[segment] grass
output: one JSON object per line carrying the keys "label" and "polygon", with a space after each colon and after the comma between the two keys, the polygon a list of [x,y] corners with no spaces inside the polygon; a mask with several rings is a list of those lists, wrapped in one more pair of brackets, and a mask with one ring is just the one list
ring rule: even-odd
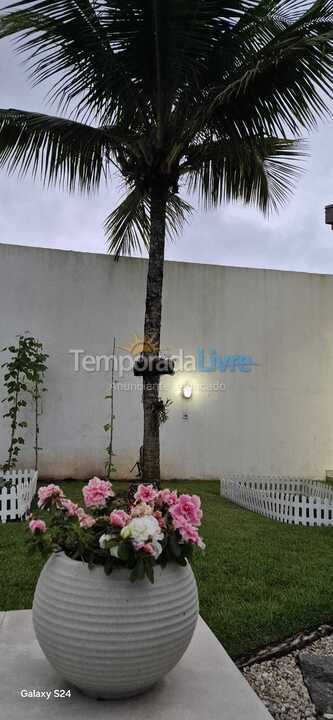
{"label": "grass", "polygon": [[[283,525],[242,509],[219,497],[217,481],[168,483],[178,489],[201,494],[204,510],[204,521],[202,531],[207,547],[204,556],[197,552],[193,565],[199,587],[201,614],[230,654],[235,657],[248,653],[271,642],[278,641],[303,630],[313,628],[322,623],[333,621],[333,533],[331,528],[308,528]],[[0,526],[0,610],[31,608],[35,585],[43,562],[38,556],[28,556],[24,542],[24,525],[18,522]],[[76,501],[81,501],[81,482],[60,483],[66,494]]]}

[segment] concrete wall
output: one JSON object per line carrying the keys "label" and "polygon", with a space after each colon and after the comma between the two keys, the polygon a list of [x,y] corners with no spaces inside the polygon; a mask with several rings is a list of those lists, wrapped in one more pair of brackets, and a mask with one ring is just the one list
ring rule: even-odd
{"label": "concrete wall", "polygon": [[[173,400],[169,420],[161,431],[163,477],[168,478],[213,478],[229,472],[294,475],[323,478],[327,469],[333,467],[333,277],[266,270],[253,270],[180,263],[166,263],[162,346],[172,352],[194,353],[198,347],[214,348],[223,355],[245,354],[254,356],[257,365],[251,372],[181,373],[165,380],[163,395]],[[50,357],[40,439],[43,448],[40,465],[41,474],[48,477],[86,477],[103,472],[107,439],[103,429],[107,416],[105,397],[111,373],[75,371],[71,349],[83,349],[88,354],[111,354],[114,334],[119,346],[128,346],[136,335],[142,336],[145,287],[147,266],[144,260],[124,259],[116,264],[108,256],[0,245],[0,341],[2,346],[12,342],[16,334],[29,331],[42,340]],[[115,457],[119,477],[127,477],[137,457],[142,435],[142,407],[140,390],[126,391],[124,387],[116,392]],[[0,457],[5,458],[8,441],[8,423],[1,419],[0,440]],[[33,461],[32,440],[28,438],[19,466],[30,466]],[[186,401],[178,388],[188,379],[194,386],[193,399]],[[225,383],[225,391],[198,391],[196,384],[210,385],[218,382]],[[135,383],[129,372],[123,381]]]}

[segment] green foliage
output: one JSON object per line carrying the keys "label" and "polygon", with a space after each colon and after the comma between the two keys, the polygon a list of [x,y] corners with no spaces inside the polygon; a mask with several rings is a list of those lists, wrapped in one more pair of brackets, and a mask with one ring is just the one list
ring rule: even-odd
{"label": "green foliage", "polygon": [[[149,248],[150,226],[150,198],[148,190],[143,191],[134,185],[128,188],[129,192],[121,203],[107,218],[104,225],[109,251],[113,253],[116,259],[121,255],[130,254],[136,251],[140,252],[142,245],[148,252]],[[174,240],[179,231],[187,221],[193,209],[191,205],[178,195],[170,192],[168,196],[166,210],[166,224],[167,234],[170,240]]]}
{"label": "green foliage", "polygon": [[299,137],[317,124],[318,119],[329,117],[333,75],[333,13],[331,3],[324,0],[233,0],[227,8],[220,0],[170,0],[163,2],[136,0],[132,2],[97,0],[21,0],[10,5],[1,16],[0,37],[15,36],[17,50],[25,55],[32,82],[52,85],[49,97],[69,118],[10,109],[0,111],[0,164],[12,172],[30,173],[48,183],[56,183],[71,190],[94,191],[114,172],[120,173],[127,195],[107,219],[105,227],[109,248],[117,257],[149,246],[151,189],[161,183],[167,190],[166,220],[170,235],[179,232],[191,208],[181,196],[182,190],[198,193],[206,207],[233,199],[255,204],[264,211],[282,205],[293,188],[305,156]]}
{"label": "green foliage", "polygon": [[169,398],[165,400],[164,402],[162,398],[159,398],[157,405],[157,409],[158,421],[160,425],[166,423],[168,419],[169,415],[169,409],[173,403]]}
{"label": "green foliage", "polygon": [[115,385],[114,378],[115,372],[114,363],[116,343],[116,339],[114,337],[113,344],[112,364],[111,371],[111,385],[109,394],[104,397],[109,403],[109,417],[108,421],[104,426],[104,430],[109,436],[109,441],[106,450],[108,456],[105,465],[105,474],[108,479],[111,479],[112,473],[116,472],[116,467],[113,462],[113,458],[115,454],[113,451],[113,444],[114,422],[115,418],[114,409],[114,397]]}
{"label": "green foliage", "polygon": [[134,555],[133,548],[130,542],[126,541],[123,541],[119,543],[118,548],[118,556],[121,561],[127,564],[128,563],[132,564],[134,557]]}
{"label": "green foliage", "polygon": [[165,552],[166,559],[176,561],[179,565],[184,566],[186,565],[186,560],[191,560],[193,553],[193,546],[188,543],[178,544],[176,533],[172,533],[168,536],[168,540]]}
{"label": "green foliage", "polygon": [[27,428],[27,421],[21,418],[22,410],[27,407],[26,397],[28,393],[33,397],[35,416],[35,443],[36,465],[37,469],[39,427],[38,423],[39,411],[39,404],[41,397],[41,387],[43,383],[44,374],[47,368],[46,363],[48,356],[43,350],[42,344],[33,337],[28,335],[20,335],[16,346],[12,345],[7,348],[3,348],[3,352],[10,351],[11,357],[0,367],[5,368],[4,383],[8,395],[1,401],[7,403],[8,408],[3,417],[10,420],[10,443],[7,460],[2,466],[3,472],[10,471],[16,467],[20,451],[25,442],[24,438],[19,432]]}
{"label": "green foliage", "polygon": [[140,580],[144,579],[146,570],[146,567],[143,558],[139,558],[141,559],[138,559],[130,575],[130,578],[131,582],[135,582],[136,580]]}
{"label": "green foliage", "polygon": [[35,340],[32,346],[32,360],[29,372],[30,387],[28,389],[32,398],[34,410],[34,432],[35,442],[34,446],[35,456],[35,469],[38,470],[38,464],[39,450],[41,450],[38,443],[40,430],[39,422],[39,418],[41,414],[41,410],[42,394],[48,391],[44,386],[44,374],[47,369],[47,365],[46,365],[49,355],[44,352],[43,345],[40,341]]}

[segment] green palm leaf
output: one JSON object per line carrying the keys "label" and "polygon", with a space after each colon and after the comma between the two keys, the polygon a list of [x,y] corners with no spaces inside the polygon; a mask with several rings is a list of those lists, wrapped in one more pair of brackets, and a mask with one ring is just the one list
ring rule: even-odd
{"label": "green palm leaf", "polygon": [[205,207],[216,206],[223,202],[241,200],[245,203],[252,203],[265,212],[285,203],[294,187],[302,168],[302,161],[305,157],[304,144],[295,141],[272,138],[248,139],[234,143],[228,142],[209,142],[190,148],[187,159],[182,170],[188,179],[188,185],[191,192],[197,191],[202,199]]}
{"label": "green palm leaf", "polygon": [[[130,255],[134,252],[141,252],[142,246],[149,252],[150,236],[150,201],[148,193],[143,192],[135,187],[105,221],[105,232],[109,251],[117,259],[122,255]],[[166,215],[166,228],[169,239],[174,239],[186,222],[193,209],[186,201],[176,194],[170,193],[167,204]]]}
{"label": "green palm leaf", "polygon": [[18,35],[18,49],[27,56],[32,80],[37,83],[53,80],[53,85],[50,94],[51,98],[57,101],[64,110],[74,105],[76,115],[86,118],[91,116],[104,118],[109,123],[132,120],[138,115],[141,121],[146,122],[146,107],[139,82],[134,79],[112,40],[112,34],[109,30],[106,13],[108,8],[103,1],[91,2],[87,0],[25,0],[11,4],[7,9],[11,11],[2,17],[0,27],[0,37]]}
{"label": "green palm leaf", "polygon": [[200,194],[206,205],[237,199],[257,204],[264,211],[284,202],[297,180],[303,155],[301,146],[284,139],[287,134],[293,139],[314,125],[320,117],[328,113],[333,87],[333,4],[331,0],[187,0],[22,0],[9,6],[0,17],[0,37],[16,35],[18,51],[27,54],[33,82],[52,82],[51,97],[78,121],[16,111],[0,111],[0,162],[12,171],[30,172],[48,182],[57,182],[71,189],[94,190],[115,166],[131,191],[106,222],[107,238],[114,253],[137,251],[141,242],[147,248],[151,190],[160,179],[168,185],[167,217],[169,232],[175,234],[188,214],[178,195],[179,180]]}
{"label": "green palm leaf", "polygon": [[0,110],[0,165],[6,166],[10,172],[18,171],[22,176],[30,170],[35,178],[38,174],[45,183],[65,185],[71,191],[77,187],[85,191],[89,191],[99,186],[102,179],[106,179],[110,160],[116,157],[117,152],[127,147],[131,141],[129,134],[120,128],[113,127],[97,128],[69,120],[37,113],[11,109],[12,110]]}
{"label": "green palm leaf", "polygon": [[244,14],[241,20],[223,36],[211,56],[204,86],[197,96],[197,112],[192,118],[191,131],[205,127],[219,133],[262,134],[284,134],[288,131],[295,135],[314,126],[318,118],[327,115],[331,109],[325,98],[332,99],[333,75],[333,4],[329,1],[289,3],[264,0]]}
{"label": "green palm leaf", "polygon": [[130,255],[136,251],[141,252],[142,244],[147,250],[149,246],[149,230],[150,226],[149,217],[149,209],[148,196],[142,193],[138,188],[134,188],[111,214],[107,218],[105,222],[105,232],[108,250],[111,253],[117,258],[121,255]]}

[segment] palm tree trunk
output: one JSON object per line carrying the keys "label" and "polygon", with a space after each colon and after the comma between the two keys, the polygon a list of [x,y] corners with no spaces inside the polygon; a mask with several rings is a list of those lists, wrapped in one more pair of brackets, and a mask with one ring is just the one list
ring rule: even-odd
{"label": "palm tree trunk", "polygon": [[[155,357],[159,357],[160,343],[164,262],[166,215],[166,209],[168,189],[163,179],[155,183],[151,193],[151,230],[149,256],[146,296],[144,336],[144,354],[149,363]],[[143,377],[144,438],[143,443],[143,482],[160,482],[160,449],[158,408],[159,392],[159,375],[150,373]]]}

